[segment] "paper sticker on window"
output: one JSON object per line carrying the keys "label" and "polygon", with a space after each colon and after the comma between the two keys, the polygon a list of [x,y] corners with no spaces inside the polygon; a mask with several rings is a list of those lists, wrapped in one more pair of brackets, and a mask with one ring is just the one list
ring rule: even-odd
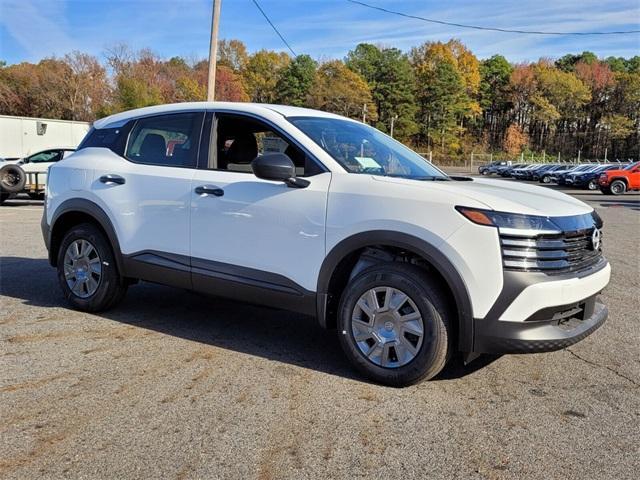
{"label": "paper sticker on window", "polygon": [[381,168],[381,165],[376,162],[373,158],[369,157],[354,157],[357,162],[359,163],[361,167],[366,168]]}

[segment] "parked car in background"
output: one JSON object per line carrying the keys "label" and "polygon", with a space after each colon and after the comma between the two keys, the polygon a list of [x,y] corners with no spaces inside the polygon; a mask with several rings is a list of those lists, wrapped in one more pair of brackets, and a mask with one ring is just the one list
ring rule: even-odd
{"label": "parked car in background", "polygon": [[31,198],[38,199],[44,195],[47,173],[50,166],[72,154],[76,149],[64,147],[44,150],[20,159],[6,161],[0,164],[0,203],[17,194],[22,193],[27,193]]}
{"label": "parked car in background", "polygon": [[640,190],[640,162],[635,162],[623,168],[611,169],[601,173],[599,177],[598,183],[601,190],[604,194],[620,195],[628,191],[633,191]]}
{"label": "parked car in background", "polygon": [[[529,185],[508,184],[487,178],[451,177],[402,144],[366,124],[329,113],[288,106],[243,103],[203,102],[147,107],[98,120],[73,157],[51,167],[42,224],[43,236],[63,294],[73,308],[93,312],[113,308],[124,296],[129,284],[144,280],[313,315],[322,327],[334,329],[346,356],[359,371],[378,382],[398,387],[436,376],[457,351],[469,362],[480,353],[529,353],[562,349],[587,337],[603,324],[609,312],[597,295],[609,282],[611,269],[601,250],[601,219],[591,206],[560,192]],[[169,153],[167,142],[181,140]]]}
{"label": "parked car in background", "polygon": [[577,173],[585,172],[595,167],[593,164],[581,164],[567,171],[560,171],[552,173],[552,182],[562,186],[566,184],[565,181],[568,175],[573,175]]}
{"label": "parked car in background", "polygon": [[500,168],[504,168],[509,166],[510,162],[506,161],[495,161],[488,164],[478,167],[478,172],[482,175],[489,175],[498,173]]}
{"label": "parked car in background", "polygon": [[553,164],[548,164],[539,167],[531,172],[531,176],[530,180],[536,181],[540,180],[541,176],[548,172],[551,172],[559,168],[561,168],[561,165]]}
{"label": "parked car in background", "polygon": [[567,174],[565,178],[565,185],[580,188],[585,188],[591,190],[598,190],[598,180],[601,173],[608,170],[620,168],[615,165],[599,165],[584,171]]}
{"label": "parked car in background", "polygon": [[552,183],[556,179],[559,174],[564,173],[571,171],[576,168],[577,165],[559,164],[557,167],[551,170],[544,172],[539,176],[538,181],[544,184]]}
{"label": "parked car in background", "polygon": [[530,174],[533,169],[537,168],[541,165],[539,164],[531,164],[525,166],[521,168],[514,169],[511,174],[514,179],[520,180],[524,180],[529,177]]}
{"label": "parked car in background", "polygon": [[516,169],[525,167],[528,164],[521,163],[517,163],[519,164],[513,164],[508,166],[504,168],[499,171],[499,175],[504,178],[508,178],[512,176],[512,172]]}

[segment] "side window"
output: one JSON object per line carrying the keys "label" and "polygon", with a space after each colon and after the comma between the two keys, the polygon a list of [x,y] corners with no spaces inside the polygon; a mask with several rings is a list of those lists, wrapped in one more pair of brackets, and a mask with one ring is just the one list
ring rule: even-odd
{"label": "side window", "polygon": [[294,162],[297,176],[312,176],[323,171],[313,159],[306,155],[304,151],[275,131],[268,125],[258,120],[240,115],[228,114],[216,114],[215,131],[209,154],[208,168],[213,169],[247,173],[252,173],[251,162],[258,156],[268,153],[284,153]]}
{"label": "side window", "polygon": [[35,163],[54,162],[59,161],[61,152],[57,150],[51,150],[49,151],[41,152],[32,156],[28,158],[30,163]]}
{"label": "side window", "polygon": [[144,118],[137,121],[130,135],[125,154],[126,158],[134,162],[153,165],[179,167],[195,167],[196,163],[203,113],[180,113]]}
{"label": "side window", "polygon": [[122,128],[105,128],[101,129],[92,129],[87,135],[81,144],[77,149],[81,149],[91,147],[97,147],[112,148],[115,144],[121,134]]}

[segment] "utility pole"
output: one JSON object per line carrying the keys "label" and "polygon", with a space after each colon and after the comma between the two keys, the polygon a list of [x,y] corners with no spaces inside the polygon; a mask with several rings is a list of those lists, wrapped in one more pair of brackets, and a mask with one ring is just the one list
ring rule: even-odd
{"label": "utility pole", "polygon": [[394,127],[394,123],[395,121],[398,117],[397,113],[396,115],[391,116],[390,132],[390,136],[393,138]]}
{"label": "utility pole", "polygon": [[208,80],[207,97],[207,101],[214,101],[215,97],[215,83],[217,59],[218,39],[219,22],[221,5],[221,0],[213,0],[212,19],[209,59]]}

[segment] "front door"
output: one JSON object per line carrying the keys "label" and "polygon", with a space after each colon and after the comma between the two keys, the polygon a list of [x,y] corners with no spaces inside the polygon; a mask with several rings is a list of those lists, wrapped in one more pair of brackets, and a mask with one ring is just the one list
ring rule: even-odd
{"label": "front door", "polygon": [[[216,120],[209,155],[208,169],[197,169],[192,185],[191,250],[194,288],[261,303],[272,303],[301,311],[312,309],[319,270],[325,254],[325,223],[327,198],[331,174],[301,149],[271,126],[252,118],[234,114],[218,114]],[[257,155],[277,151],[285,153],[296,163],[297,175],[305,177],[310,183],[306,188],[291,188],[282,182],[259,179],[252,173],[251,162]]]}

